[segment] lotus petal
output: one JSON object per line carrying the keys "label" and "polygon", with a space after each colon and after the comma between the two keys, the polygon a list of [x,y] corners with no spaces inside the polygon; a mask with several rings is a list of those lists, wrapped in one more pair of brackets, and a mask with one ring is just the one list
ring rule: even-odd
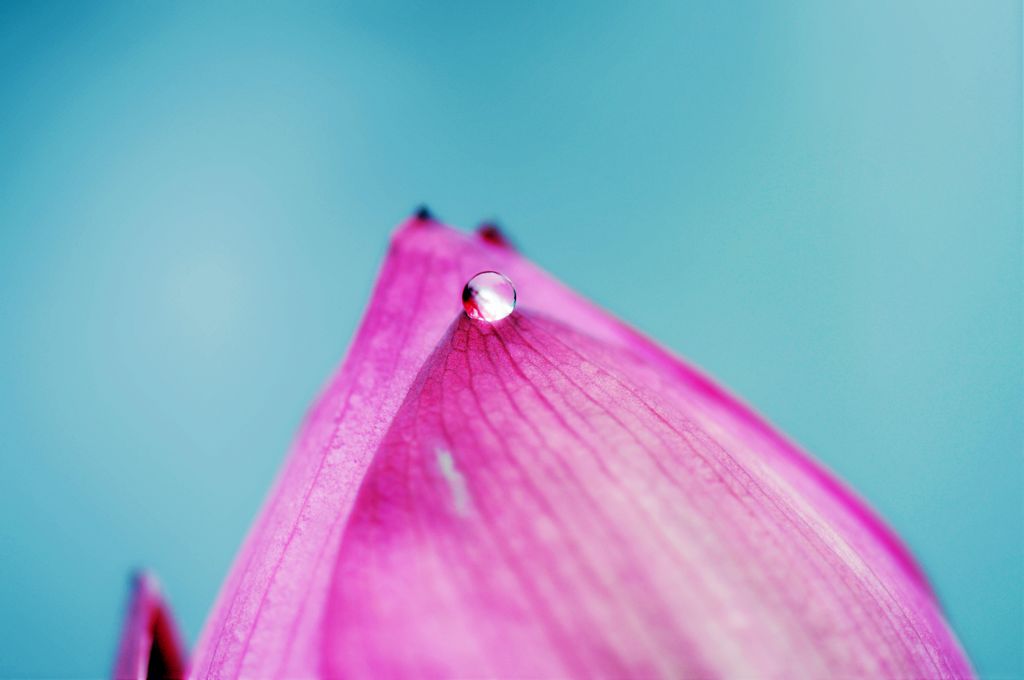
{"label": "lotus petal", "polygon": [[[194,670],[199,677],[575,676],[604,675],[693,677],[822,675],[962,677],[972,672],[921,573],[898,540],[856,497],[741,404],[684,363],[551,279],[496,238],[469,238],[420,215],[397,232],[360,329],[344,363],[308,415],[267,504],[247,540],[200,640]],[[471,320],[460,311],[459,291],[471,276],[485,270],[501,271],[515,282],[521,304],[512,316],[493,324]]]}

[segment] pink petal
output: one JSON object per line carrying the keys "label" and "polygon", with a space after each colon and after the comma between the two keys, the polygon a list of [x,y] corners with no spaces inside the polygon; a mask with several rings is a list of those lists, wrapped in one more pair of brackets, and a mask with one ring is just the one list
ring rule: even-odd
{"label": "pink petal", "polygon": [[427,363],[374,459],[343,537],[328,614],[325,675],[333,677],[712,677],[957,677],[971,672],[928,593],[867,527],[824,493],[812,493],[764,455],[768,440],[738,428],[702,392],[666,376],[630,350],[612,347],[540,314],[521,313],[492,326],[461,318]]}
{"label": "pink petal", "polygon": [[[397,233],[363,323],[344,364],[309,414],[270,499],[237,561],[199,644],[195,668],[200,677],[353,675],[812,674],[970,675],[970,670],[919,572],[898,542],[861,503],[746,409],[686,365],[564,288],[495,239],[469,238],[420,218]],[[483,269],[501,271],[517,284],[521,310],[493,327],[464,318],[458,296],[465,281]]]}
{"label": "pink petal", "polygon": [[133,578],[132,592],[113,673],[115,680],[131,680],[145,678],[181,678],[185,676],[186,666],[184,647],[169,610],[163,601],[155,577],[144,573]]}

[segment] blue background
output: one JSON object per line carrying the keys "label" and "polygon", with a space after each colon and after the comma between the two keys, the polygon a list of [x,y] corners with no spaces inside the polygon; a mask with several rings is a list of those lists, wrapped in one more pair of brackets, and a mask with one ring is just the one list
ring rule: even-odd
{"label": "blue background", "polygon": [[528,255],[581,291],[711,372],[828,464],[879,509],[920,557],[976,667],[987,677],[1020,677],[1022,671],[1022,534],[1021,15],[1014,2],[724,3],[650,3],[370,3],[358,5],[2,4],[0,30],[0,676],[98,676],[110,670],[128,571],[141,563],[158,571],[189,639],[194,639],[307,405],[341,357],[359,319],[392,227],[422,200],[456,226],[497,216]]}

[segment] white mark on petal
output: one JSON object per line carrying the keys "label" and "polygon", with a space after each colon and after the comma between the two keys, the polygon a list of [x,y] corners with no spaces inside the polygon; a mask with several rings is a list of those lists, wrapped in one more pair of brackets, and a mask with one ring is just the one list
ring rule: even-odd
{"label": "white mark on petal", "polygon": [[438,448],[435,452],[439,469],[450,490],[456,514],[468,516],[470,508],[470,497],[464,476],[458,469],[452,456],[448,451]]}

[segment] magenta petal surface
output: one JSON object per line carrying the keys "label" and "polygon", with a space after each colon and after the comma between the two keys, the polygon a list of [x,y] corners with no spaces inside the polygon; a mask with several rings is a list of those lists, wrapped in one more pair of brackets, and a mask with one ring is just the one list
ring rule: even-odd
{"label": "magenta petal surface", "polygon": [[930,595],[877,538],[842,506],[803,491],[762,451],[768,442],[747,432],[723,429],[723,416],[699,391],[679,384],[627,349],[615,348],[541,315],[516,314],[493,326],[461,318],[427,364],[374,459],[343,537],[325,633],[326,675],[342,677],[794,677],[956,677],[970,673]]}
{"label": "magenta petal surface", "polygon": [[[309,414],[281,475],[226,584],[199,643],[194,669],[199,677],[563,676],[568,675],[711,676],[868,675],[950,677],[970,675],[970,669],[920,573],[897,539],[849,492],[732,398],[674,357],[569,291],[500,243],[462,235],[429,221],[413,220],[397,232],[364,320],[345,361]],[[499,270],[516,284],[520,305],[511,317],[492,325],[463,316],[458,293],[471,275]]]}

